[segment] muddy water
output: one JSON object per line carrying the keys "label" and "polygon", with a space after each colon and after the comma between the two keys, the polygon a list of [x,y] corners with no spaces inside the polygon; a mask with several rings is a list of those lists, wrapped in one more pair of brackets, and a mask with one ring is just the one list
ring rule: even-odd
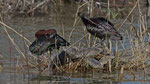
{"label": "muddy water", "polygon": [[[0,84],[39,84],[37,83],[44,84],[54,84],[58,83],[83,84],[89,84],[87,83],[96,84],[94,83],[103,84],[131,84],[150,84],[150,75],[149,70],[146,70],[146,72],[142,71],[136,71],[124,72],[124,74],[122,78],[119,77],[119,71],[111,74],[99,72],[87,73],[82,73],[58,74],[54,74],[50,76],[44,76],[40,77],[40,81],[39,78],[36,73],[35,75],[33,70],[29,71],[31,73],[23,73],[22,71],[18,71],[17,66],[19,66],[17,63],[17,57],[19,57],[19,53],[18,53],[13,45],[4,31],[0,25],[0,55],[2,55],[0,62],[1,63],[3,68],[1,72],[0,73]],[[19,32],[27,38],[32,42],[34,41],[34,34],[37,30],[42,29],[47,29],[51,28],[52,29],[56,29],[58,33],[71,43],[74,43],[84,36],[87,32],[84,27],[80,19],[78,18],[77,17],[77,22],[74,27],[73,25],[75,20],[75,13],[77,9],[76,5],[71,4],[73,5],[68,5],[65,7],[61,7],[57,13],[55,12],[50,13],[49,16],[33,17],[34,18],[29,17],[25,18],[13,18],[10,20],[6,20],[5,23],[14,29]],[[22,51],[29,54],[29,50],[24,46],[24,40],[15,33],[9,30],[8,31],[11,36]],[[121,34],[125,34],[122,32],[125,30],[129,30],[130,23],[126,22],[120,30]],[[87,38],[83,38],[80,42],[75,45],[77,46],[80,44],[85,47],[88,43]],[[125,18],[117,18],[119,19],[111,20],[115,25],[121,24]],[[125,47],[129,46],[129,44],[127,40],[125,44],[127,46]],[[137,22],[134,23],[135,27],[138,27]],[[71,35],[71,39],[69,38],[72,31],[73,29],[73,33]],[[145,8],[142,9],[145,10]]]}

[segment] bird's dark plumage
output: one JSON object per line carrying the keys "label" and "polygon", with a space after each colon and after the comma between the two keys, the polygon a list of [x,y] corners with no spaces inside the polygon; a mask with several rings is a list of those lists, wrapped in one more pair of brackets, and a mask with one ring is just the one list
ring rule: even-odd
{"label": "bird's dark plumage", "polygon": [[48,51],[52,51],[54,49],[59,49],[61,45],[62,46],[69,46],[69,43],[55,32],[57,31],[53,29],[48,29],[50,30],[39,30],[38,33],[37,31],[35,35],[36,39],[29,47],[29,49],[33,55],[34,54],[40,55]]}
{"label": "bird's dark plumage", "polygon": [[114,26],[111,22],[106,19],[101,17],[93,18],[87,18],[86,15],[85,17],[83,13],[79,12],[78,15],[82,20],[87,29],[88,32],[97,37],[103,40],[107,38],[109,38],[113,40],[122,40],[122,36],[118,33],[114,27]]}

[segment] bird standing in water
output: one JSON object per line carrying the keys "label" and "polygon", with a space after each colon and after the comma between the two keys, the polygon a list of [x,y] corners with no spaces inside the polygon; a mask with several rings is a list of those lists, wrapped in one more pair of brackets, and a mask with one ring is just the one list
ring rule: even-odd
{"label": "bird standing in water", "polygon": [[56,30],[52,29],[47,29],[49,30],[41,30],[37,31],[35,35],[36,39],[29,47],[29,51],[30,50],[32,54],[43,55],[41,54],[48,52],[46,51],[50,51],[50,52],[54,49],[59,49],[61,45],[62,46],[69,46],[70,45],[67,41],[57,34]]}
{"label": "bird standing in water", "polygon": [[106,19],[101,17],[93,18],[89,18],[85,16],[84,15],[83,13],[79,12],[78,15],[82,20],[84,24],[85,25],[88,32],[95,36],[99,38],[103,41],[107,38],[110,38],[112,40],[116,40],[114,41],[121,40],[122,40],[122,38],[121,34],[118,33],[116,29],[115,29],[113,24],[109,21]]}

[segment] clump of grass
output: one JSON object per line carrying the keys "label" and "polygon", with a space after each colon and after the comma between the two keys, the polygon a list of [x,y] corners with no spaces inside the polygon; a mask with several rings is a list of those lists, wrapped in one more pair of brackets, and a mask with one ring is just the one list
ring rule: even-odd
{"label": "clump of grass", "polygon": [[[0,0],[0,9],[2,14],[5,15],[5,14],[8,15],[12,15],[14,18],[17,14],[17,18],[19,16],[23,17],[26,16],[38,16],[47,14],[50,10],[51,8],[52,10],[52,6],[50,5],[56,5],[56,4],[55,0],[10,0],[12,1],[4,0]],[[61,0],[59,0],[59,1],[61,5]]]}

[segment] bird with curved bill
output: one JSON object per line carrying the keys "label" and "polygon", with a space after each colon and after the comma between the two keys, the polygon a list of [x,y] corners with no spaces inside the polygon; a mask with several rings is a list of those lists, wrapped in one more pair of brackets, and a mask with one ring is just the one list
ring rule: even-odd
{"label": "bird with curved bill", "polygon": [[109,39],[117,41],[118,40],[122,40],[123,39],[120,33],[115,29],[113,24],[111,22],[104,18],[103,17],[91,18],[86,17],[83,13],[79,12],[78,11],[78,16],[79,16],[86,27],[87,31],[93,35],[101,39],[102,41],[103,42],[106,38],[110,38]]}

